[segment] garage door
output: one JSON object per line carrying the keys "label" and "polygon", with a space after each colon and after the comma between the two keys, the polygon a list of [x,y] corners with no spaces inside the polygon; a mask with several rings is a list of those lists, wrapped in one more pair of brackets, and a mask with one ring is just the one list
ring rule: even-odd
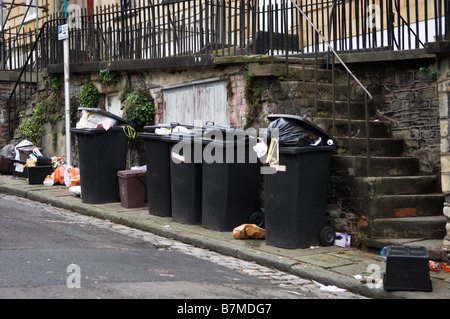
{"label": "garage door", "polygon": [[229,110],[226,86],[227,81],[215,79],[205,81],[193,82],[188,84],[169,86],[164,88],[164,123],[178,122],[182,124],[193,125],[195,121],[200,121],[204,124],[207,121],[212,121],[217,124],[229,125],[230,121]]}

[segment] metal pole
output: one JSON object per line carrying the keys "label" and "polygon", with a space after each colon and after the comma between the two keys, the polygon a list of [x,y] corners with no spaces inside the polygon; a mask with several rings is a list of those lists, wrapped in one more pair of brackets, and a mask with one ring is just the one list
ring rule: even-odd
{"label": "metal pole", "polygon": [[[66,164],[71,167],[71,145],[70,122],[71,122],[70,115],[70,84],[69,61],[69,38],[63,39],[64,59],[64,81],[65,103],[65,126],[66,148]],[[68,23],[67,18],[67,0],[64,1],[65,9],[65,13],[66,23]]]}
{"label": "metal pole", "polygon": [[35,21],[36,24],[35,29],[35,37],[37,41],[38,32],[39,14],[39,0],[36,0],[35,8],[36,12],[36,16]]}
{"label": "metal pole", "polygon": [[1,43],[0,50],[0,55],[1,61],[0,70],[4,70],[5,68],[6,63],[4,55],[5,49],[4,32],[3,27],[4,29],[4,23],[3,18],[4,20],[3,11],[3,0],[0,0],[0,19],[1,35],[2,35],[0,39]]}

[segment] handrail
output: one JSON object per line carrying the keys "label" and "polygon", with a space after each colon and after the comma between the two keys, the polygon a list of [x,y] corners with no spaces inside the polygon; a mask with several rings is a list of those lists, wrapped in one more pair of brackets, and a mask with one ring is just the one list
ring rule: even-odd
{"label": "handrail", "polygon": [[[366,153],[366,172],[367,176],[371,176],[371,165],[370,142],[370,127],[368,106],[368,102],[367,97],[373,100],[373,98],[371,94],[359,80],[351,71],[327,40],[325,38],[320,31],[316,26],[293,0],[289,0],[293,5],[301,14],[316,33],[316,37],[320,36],[322,40],[327,46],[328,48],[338,60],[347,72],[348,75],[352,77],[355,81],[366,94],[365,95],[364,103],[365,107],[365,119]],[[350,94],[349,90],[350,82],[348,77],[347,89],[348,91],[347,95],[348,103],[348,134],[349,152],[351,155],[351,125],[350,102]],[[335,117],[334,112],[334,105],[335,101],[334,94],[335,89],[334,88],[334,58],[333,61],[333,71],[332,69],[333,77],[332,79],[333,83],[333,130],[334,128],[334,121]],[[316,62],[315,65],[315,69],[317,72],[317,51],[315,57]],[[317,107],[317,88],[315,91],[316,109]],[[304,50],[302,50],[302,61],[304,56]],[[316,75],[315,83],[317,84],[317,77]],[[302,47],[303,49],[303,42]]]}
{"label": "handrail", "polygon": [[[8,118],[8,139],[11,140],[12,138],[12,126],[11,128],[12,121],[15,121],[15,118],[11,120],[11,110],[13,97],[15,97],[17,87],[22,83],[22,77],[26,71],[27,67],[31,66],[32,68],[32,63],[29,63],[30,59],[32,59],[39,41],[47,25],[50,21],[46,21],[43,25],[40,30],[31,49],[15,83],[12,90],[7,102]],[[36,54],[36,81],[38,76],[39,66],[39,58]],[[32,81],[32,76],[33,70],[30,73],[30,84]],[[25,93],[25,101],[26,99],[26,91]],[[14,114],[16,111],[14,109]]]}
{"label": "handrail", "polygon": [[334,55],[339,61],[349,74],[358,84],[365,92],[371,100],[373,99],[372,95],[370,93],[359,80],[351,71],[348,67],[339,56],[332,46],[330,44],[325,38],[317,27],[312,22],[307,16],[293,0],[289,0],[297,9],[316,32],[321,38],[327,46],[328,48]]}

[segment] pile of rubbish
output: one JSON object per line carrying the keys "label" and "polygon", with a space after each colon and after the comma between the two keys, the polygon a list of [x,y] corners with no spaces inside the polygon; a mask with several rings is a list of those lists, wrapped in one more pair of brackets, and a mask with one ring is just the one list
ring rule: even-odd
{"label": "pile of rubbish", "polygon": [[24,140],[16,145],[12,144],[6,145],[2,150],[0,154],[0,174],[11,175],[28,178],[30,184],[43,184],[47,186],[60,185],[65,185],[75,196],[81,196],[80,177],[79,169],[66,164],[64,157],[46,157],[41,153],[41,149],[28,140]]}

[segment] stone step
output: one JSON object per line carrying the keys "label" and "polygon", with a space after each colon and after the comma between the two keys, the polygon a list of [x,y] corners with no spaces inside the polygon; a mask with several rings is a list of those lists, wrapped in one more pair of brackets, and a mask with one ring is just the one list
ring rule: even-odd
{"label": "stone step", "polygon": [[444,195],[439,193],[433,194],[400,195],[385,195],[360,197],[354,198],[355,207],[366,220],[376,220],[380,218],[423,217],[424,216],[442,216],[443,212],[443,207],[445,199]]}
{"label": "stone step", "polygon": [[390,177],[392,176],[384,177],[358,177],[353,180],[353,193],[355,197],[368,196],[393,195],[404,195],[427,194],[440,193],[440,185],[439,178],[433,174],[428,176],[404,176]]}
{"label": "stone step", "polygon": [[[332,75],[331,70],[326,70],[322,64],[318,64],[317,72],[314,67],[314,60],[305,60],[305,66],[304,71],[301,64],[289,64],[289,81],[298,81],[303,82],[303,78],[307,82],[314,82],[317,75],[317,82],[324,83],[331,83],[332,79]],[[248,74],[253,77],[263,77],[272,76],[283,77],[287,77],[287,71],[285,63],[273,63],[269,64],[253,63],[249,63]]]}
{"label": "stone step", "polygon": [[[331,96],[325,99],[317,98],[317,113],[316,110],[316,106],[314,97],[310,97],[303,99],[298,97],[284,103],[282,107],[285,113],[291,114],[308,115],[315,118],[326,118],[333,119],[333,104]],[[357,129],[361,129],[361,125],[356,120],[365,120],[365,103],[362,101],[350,101],[350,112],[352,120],[352,126],[354,121],[355,121],[355,125],[358,125]],[[346,124],[349,113],[347,101],[336,101],[334,106],[335,110],[335,118],[344,120]],[[373,103],[368,104],[369,119],[375,119],[376,113],[376,105]],[[345,130],[347,130],[347,126],[345,126]]]}
{"label": "stone step", "polygon": [[[371,156],[392,157],[398,157],[402,156],[404,148],[404,139],[386,138],[370,138],[370,148]],[[358,156],[362,155],[366,155],[366,138],[352,138],[350,142],[348,138],[337,138],[339,145],[338,154],[346,154]],[[349,151],[349,146],[351,146],[351,151]]]}
{"label": "stone step", "polygon": [[[347,138],[349,134],[348,131],[348,120],[344,118],[335,118],[334,123],[334,130],[333,127],[333,119],[330,117],[325,118],[321,117],[316,117],[313,121],[315,124],[331,134],[335,137],[343,137]],[[392,138],[392,132],[391,123],[387,121],[381,121],[378,120],[374,121],[369,121],[369,132],[371,138]],[[350,125],[350,134],[352,138],[361,138],[366,137],[366,120],[351,120]]]}
{"label": "stone step", "polygon": [[[415,176],[420,175],[420,164],[418,158],[402,157],[371,157],[371,176]],[[337,169],[348,169],[351,175],[357,177],[368,176],[367,169],[367,158],[364,156],[334,155],[332,157],[332,168]]]}
{"label": "stone step", "polygon": [[[317,99],[323,100],[327,100],[332,101],[333,97],[332,91],[333,87],[331,83],[318,83],[308,82],[304,83],[301,81],[285,81],[280,83],[281,91],[288,92],[290,91],[295,92],[294,98],[301,99],[315,99],[317,94]],[[342,101],[346,102],[349,95],[351,101],[363,101],[364,96],[361,88],[355,86],[347,87],[347,85],[340,84],[336,84],[334,87],[335,92],[334,96],[336,101]]]}
{"label": "stone step", "polygon": [[442,215],[440,216],[408,217],[400,218],[384,218],[373,220],[372,227],[371,238],[409,238],[432,239],[443,239],[446,233],[445,224],[446,226],[446,217]]}

